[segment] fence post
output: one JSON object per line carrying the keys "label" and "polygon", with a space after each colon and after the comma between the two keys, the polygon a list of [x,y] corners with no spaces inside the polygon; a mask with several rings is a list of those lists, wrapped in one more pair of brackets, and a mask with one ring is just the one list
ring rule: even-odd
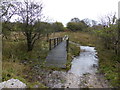
{"label": "fence post", "polygon": [[66,47],[68,53],[69,47],[69,36],[67,40],[66,39],[67,44]]}
{"label": "fence post", "polygon": [[49,39],[49,50],[51,50],[51,39]]}

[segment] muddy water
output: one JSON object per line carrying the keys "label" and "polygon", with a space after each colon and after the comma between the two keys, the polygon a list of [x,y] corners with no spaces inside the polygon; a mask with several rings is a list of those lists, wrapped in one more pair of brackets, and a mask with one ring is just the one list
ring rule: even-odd
{"label": "muddy water", "polygon": [[97,68],[96,68],[98,65],[98,60],[96,54],[97,54],[95,48],[94,47],[84,46],[80,46],[80,47],[82,51],[80,54],[80,56],[76,58],[72,61],[72,66],[69,72],[70,72],[76,75],[80,76],[86,73],[94,73],[95,72]]}

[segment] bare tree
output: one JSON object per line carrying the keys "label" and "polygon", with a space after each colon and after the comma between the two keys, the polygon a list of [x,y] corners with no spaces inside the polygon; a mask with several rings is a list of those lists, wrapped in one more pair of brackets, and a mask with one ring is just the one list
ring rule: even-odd
{"label": "bare tree", "polygon": [[104,25],[108,26],[112,25],[116,23],[116,13],[112,13],[105,15],[105,16],[100,18],[100,21],[102,25]]}
{"label": "bare tree", "polygon": [[5,1],[3,0],[1,3],[1,7],[0,10],[1,8],[0,13],[1,13],[0,16],[1,21],[8,22],[9,22],[13,15],[15,15],[15,14],[17,10],[17,8],[12,4],[15,2],[9,1]]}
{"label": "bare tree", "polygon": [[17,14],[19,17],[19,19],[23,24],[22,23],[23,27],[22,25],[23,30],[22,31],[25,36],[27,41],[28,51],[31,51],[33,48],[36,41],[37,40],[41,37],[41,33],[42,27],[38,26],[40,27],[36,27],[35,22],[40,22],[42,18],[43,14],[42,13],[42,8],[43,10],[42,4],[41,2],[37,2],[25,0],[24,2],[19,2],[19,5],[18,2],[16,2],[17,6]]}
{"label": "bare tree", "polygon": [[4,0],[0,2],[0,20],[2,24],[3,28],[2,35],[3,39],[5,36],[5,39],[9,38],[7,37],[9,34],[11,30],[10,22],[10,18],[11,19],[14,14],[15,16],[15,14],[17,10],[18,9],[14,6],[12,1],[9,1],[5,0],[7,1]]}
{"label": "bare tree", "polygon": [[14,16],[18,18],[18,20],[17,21],[21,23],[21,27],[20,25],[21,30],[25,36],[26,38],[27,43],[28,51],[31,51],[33,48],[36,41],[42,36],[41,32],[43,28],[44,27],[37,26],[39,25],[35,23],[38,22],[40,22],[43,18],[42,9],[43,11],[43,6],[41,2],[36,2],[33,0],[34,1],[30,0],[25,0],[22,2],[18,1],[14,1],[8,2],[10,1],[2,2],[2,15],[1,13],[0,17],[2,17],[2,21],[6,22],[10,21],[11,17],[13,20],[15,18],[12,18]]}

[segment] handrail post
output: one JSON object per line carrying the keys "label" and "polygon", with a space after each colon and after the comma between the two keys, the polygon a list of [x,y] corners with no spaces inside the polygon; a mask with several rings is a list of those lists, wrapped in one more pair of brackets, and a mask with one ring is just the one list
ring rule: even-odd
{"label": "handrail post", "polygon": [[49,50],[51,50],[51,39],[49,39]]}
{"label": "handrail post", "polygon": [[68,53],[69,49],[69,37],[66,41],[67,43],[66,48]]}

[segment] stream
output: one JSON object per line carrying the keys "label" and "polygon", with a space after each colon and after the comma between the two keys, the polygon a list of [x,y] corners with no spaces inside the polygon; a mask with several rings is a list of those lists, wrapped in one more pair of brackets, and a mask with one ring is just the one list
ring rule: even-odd
{"label": "stream", "polygon": [[72,64],[71,68],[69,72],[70,72],[76,75],[80,76],[87,73],[95,73],[96,70],[98,65],[98,59],[95,57],[97,57],[96,54],[97,54],[95,48],[94,47],[84,46],[80,46],[82,52],[81,52],[79,57],[75,58],[72,62]]}

